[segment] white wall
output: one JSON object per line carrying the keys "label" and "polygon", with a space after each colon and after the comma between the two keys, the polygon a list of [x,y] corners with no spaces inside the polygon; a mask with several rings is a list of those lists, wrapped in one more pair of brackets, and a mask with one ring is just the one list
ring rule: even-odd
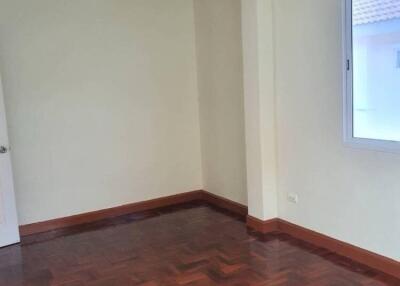
{"label": "white wall", "polygon": [[65,1],[43,0],[28,1],[18,0],[0,0],[0,68],[3,78],[14,168],[18,210],[20,223],[25,224],[202,188],[196,73],[193,2],[185,0],[120,0],[116,1],[98,0]]}
{"label": "white wall", "polygon": [[243,37],[244,89],[246,141],[247,183],[249,215],[264,220],[272,219],[278,216],[277,207],[276,152],[276,125],[274,67],[274,37],[272,0],[242,0],[242,33]]}
{"label": "white wall", "polygon": [[203,158],[203,169],[205,189],[209,191],[240,203],[246,204],[247,200],[246,184],[243,101],[242,53],[241,42],[240,0],[194,0],[195,12],[197,61],[198,71],[198,82],[200,106],[202,152]]}
{"label": "white wall", "polygon": [[[3,76],[13,156],[20,222],[24,224],[201,188],[202,183],[197,94],[193,2],[185,0],[123,0],[45,1],[0,0],[0,70]],[[278,148],[278,160],[263,158],[271,173],[262,174],[271,187],[277,180],[279,194],[278,215],[287,220],[395,259],[400,260],[400,182],[400,155],[347,148],[342,141],[341,6],[339,0],[250,0],[257,2],[256,25],[258,36],[267,37],[257,44],[255,58],[262,66],[257,66],[257,89],[258,95],[263,94],[259,118],[265,125],[258,127],[263,137],[270,138],[258,147]],[[200,100],[203,165],[206,189],[242,203],[246,202],[245,156],[244,152],[240,18],[240,8],[237,1],[195,0],[197,57]],[[288,191],[299,194],[299,204],[291,204],[285,199]],[[277,131],[273,128],[274,108],[276,107]],[[277,147],[273,142],[273,133],[277,134]],[[277,177],[273,171],[273,166],[277,166]],[[266,35],[261,31],[270,31],[272,35]],[[267,213],[262,210],[260,219]]]}
{"label": "white wall", "polygon": [[[276,86],[278,125],[278,145],[279,216],[289,221],[395,259],[400,260],[400,180],[400,155],[363,150],[352,149],[343,145],[342,134],[342,70],[341,51],[342,47],[341,26],[341,1],[335,0],[274,0],[276,24]],[[289,191],[299,194],[299,201],[298,205],[287,202],[286,196]]]}

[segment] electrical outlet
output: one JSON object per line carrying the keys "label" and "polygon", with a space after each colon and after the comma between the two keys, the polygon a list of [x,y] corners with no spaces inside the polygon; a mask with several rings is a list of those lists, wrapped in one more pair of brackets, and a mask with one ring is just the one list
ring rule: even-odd
{"label": "electrical outlet", "polygon": [[287,199],[289,202],[297,204],[298,202],[298,195],[294,193],[288,193],[287,198]]}

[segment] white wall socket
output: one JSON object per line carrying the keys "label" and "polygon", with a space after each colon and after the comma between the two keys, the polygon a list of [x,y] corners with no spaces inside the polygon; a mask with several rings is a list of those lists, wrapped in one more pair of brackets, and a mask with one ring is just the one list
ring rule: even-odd
{"label": "white wall socket", "polygon": [[287,199],[289,202],[297,204],[298,202],[298,195],[294,193],[288,193],[287,198]]}

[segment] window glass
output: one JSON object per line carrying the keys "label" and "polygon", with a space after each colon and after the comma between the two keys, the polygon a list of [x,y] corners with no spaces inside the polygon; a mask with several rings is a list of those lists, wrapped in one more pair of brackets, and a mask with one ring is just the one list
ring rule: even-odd
{"label": "window glass", "polygon": [[353,67],[353,136],[359,138],[400,141],[400,0],[352,0],[352,41]]}

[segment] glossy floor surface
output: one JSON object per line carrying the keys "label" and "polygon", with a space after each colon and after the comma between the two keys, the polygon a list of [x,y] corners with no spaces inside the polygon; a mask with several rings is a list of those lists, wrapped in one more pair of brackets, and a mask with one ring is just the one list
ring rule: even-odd
{"label": "glossy floor surface", "polygon": [[120,286],[138,285],[145,286],[168,285],[228,285],[233,286],[260,285],[339,285],[400,285],[400,281],[336,255],[326,250],[318,248],[284,234],[273,234],[262,237],[248,231],[242,219],[202,204],[192,204],[145,213],[125,216],[60,231],[56,231],[24,238],[22,245],[17,245],[0,249],[0,286],[26,285],[103,286],[107,285]]}

